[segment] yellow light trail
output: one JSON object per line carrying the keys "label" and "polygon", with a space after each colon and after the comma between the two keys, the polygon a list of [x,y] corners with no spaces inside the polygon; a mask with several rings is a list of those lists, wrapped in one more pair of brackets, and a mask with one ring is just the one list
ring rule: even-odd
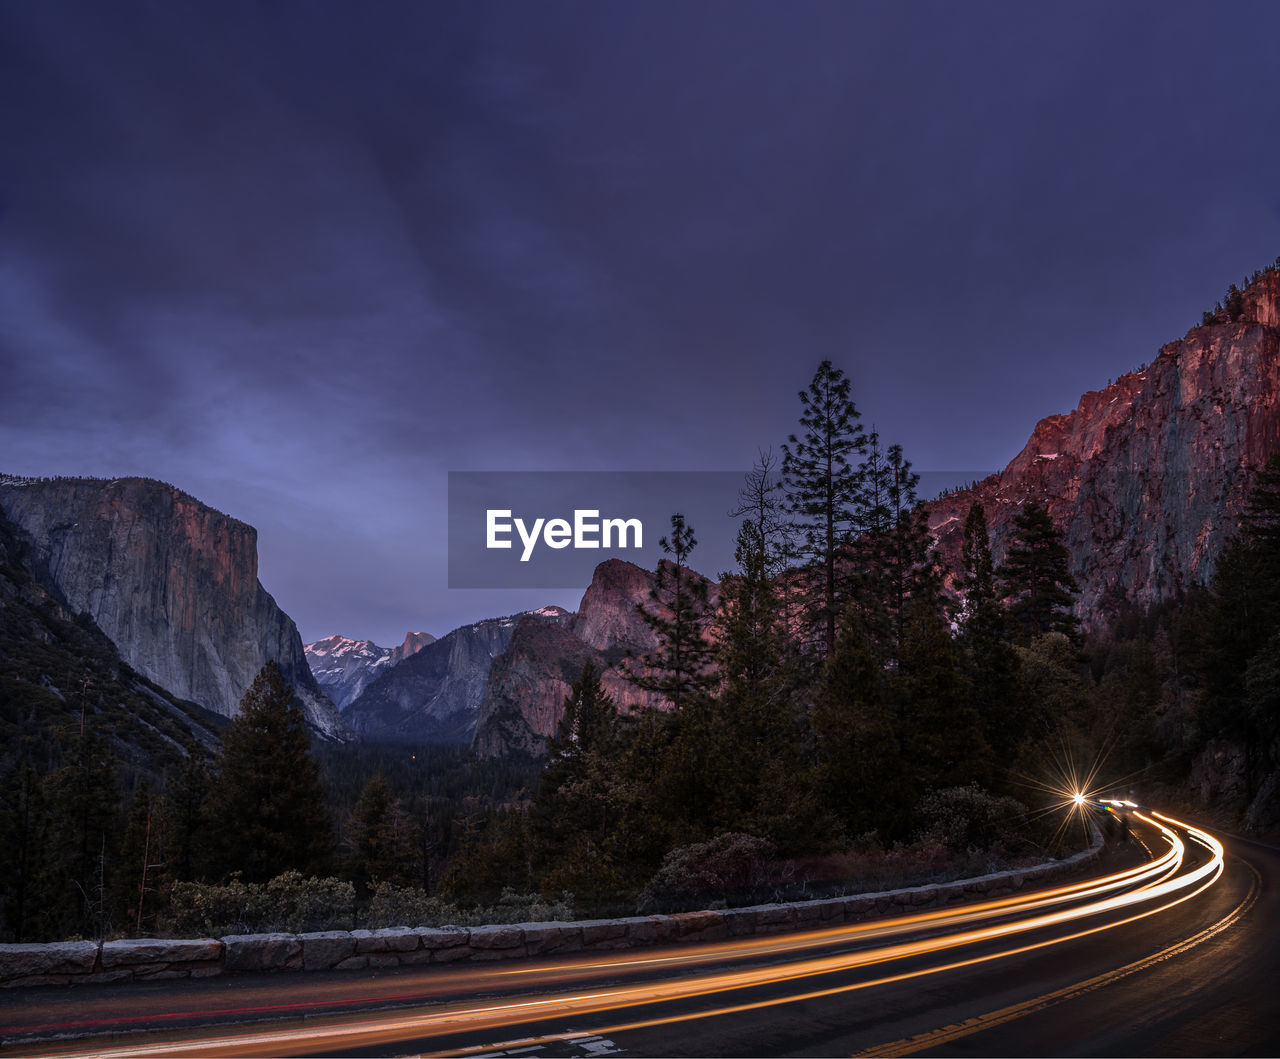
{"label": "yellow light trail", "polygon": [[[1154,815],[1183,830],[1212,854],[1207,862],[1179,876],[1187,855],[1184,842],[1173,830],[1149,816],[1134,814],[1161,833],[1169,847],[1153,862],[1096,879],[951,909],[939,909],[883,921],[706,947],[695,954],[665,955],[590,963],[571,962],[507,972],[512,978],[539,976],[539,986],[566,974],[709,962],[716,960],[793,953],[844,942],[876,940],[946,928],[952,932],[912,938],[850,952],[795,960],[783,965],[692,975],[602,989],[498,1000],[480,1005],[455,1002],[412,1015],[376,1016],[337,1025],[316,1025],[122,1047],[82,1054],[123,1059],[127,1056],[263,1055],[348,1049],[392,1042],[491,1030],[554,1018],[579,1018],[611,1010],[693,999],[764,986],[772,986],[927,955],[1078,921],[1169,897],[1170,901],[1125,917],[1068,934],[958,960],[863,981],[700,1011],[625,1023],[589,1032],[607,1033],[742,1012],[825,997],[975,965],[1055,945],[1127,924],[1183,903],[1209,887],[1223,873],[1223,847],[1212,836],[1159,814]],[[954,929],[1014,912],[1019,918],[973,929]],[[508,1042],[450,1053],[457,1054],[513,1046]],[[582,1035],[576,1032],[526,1040],[564,1040]]]}

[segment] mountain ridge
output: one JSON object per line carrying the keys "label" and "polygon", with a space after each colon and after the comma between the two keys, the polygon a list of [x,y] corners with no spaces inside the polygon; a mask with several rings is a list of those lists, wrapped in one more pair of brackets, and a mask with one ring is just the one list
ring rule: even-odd
{"label": "mountain ridge", "polygon": [[309,669],[297,628],[257,579],[257,532],[252,526],[216,510],[168,483],[139,477],[34,479],[8,475],[0,477],[0,508],[28,542],[37,576],[60,593],[72,611],[87,613],[134,670],[177,696],[232,718],[244,693],[267,660],[276,661],[302,704],[310,725],[326,739],[348,739],[352,734],[333,704],[324,696]]}
{"label": "mountain ridge", "polygon": [[981,502],[986,510],[995,558],[1003,556],[1016,508],[1032,500],[1042,505],[1063,532],[1081,593],[1076,609],[1088,626],[1106,623],[1123,601],[1143,606],[1168,599],[1211,576],[1215,559],[1236,528],[1254,470],[1280,447],[1280,270],[1262,271],[1241,293],[1235,320],[1223,315],[1191,328],[1183,338],[1165,344],[1151,363],[1098,390],[1086,391],[1072,411],[1041,418],[1018,454],[999,473],[923,505],[947,567],[958,569],[964,521],[971,503]]}

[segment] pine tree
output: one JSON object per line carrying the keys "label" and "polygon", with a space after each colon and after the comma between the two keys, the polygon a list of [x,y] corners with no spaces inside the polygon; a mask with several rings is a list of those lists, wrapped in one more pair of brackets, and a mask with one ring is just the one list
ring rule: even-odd
{"label": "pine tree", "polygon": [[7,852],[0,864],[0,906],[4,914],[3,939],[19,943],[36,939],[36,923],[37,881],[41,874],[41,838],[44,807],[40,779],[29,764],[5,779],[0,807],[0,847]]}
{"label": "pine tree", "polygon": [[531,813],[532,831],[536,846],[535,859],[543,872],[549,871],[574,838],[586,838],[597,848],[604,843],[621,810],[620,720],[615,702],[604,690],[598,668],[588,660],[564,701],[564,712],[554,738],[550,742]]}
{"label": "pine tree", "polygon": [[210,790],[210,778],[206,762],[193,754],[186,759],[176,780],[171,782],[164,792],[161,812],[166,842],[167,863],[170,876],[176,880],[193,881],[202,878],[207,867],[207,819],[204,806]]}
{"label": "pine tree", "polygon": [[553,789],[567,784],[571,786],[584,778],[593,758],[607,757],[614,751],[619,727],[619,718],[615,701],[604,691],[600,673],[594,663],[588,659],[564,702],[564,711],[555,736],[550,742],[541,783]]}
{"label": "pine tree", "polygon": [[962,570],[956,586],[963,593],[962,620],[965,628],[978,632],[996,632],[1003,623],[1003,613],[996,597],[995,573],[985,509],[981,502],[975,501],[971,505],[965,521],[961,554]]}
{"label": "pine tree", "polygon": [[404,886],[416,882],[413,842],[415,836],[409,819],[399,799],[395,797],[384,773],[379,769],[367,781],[351,814],[347,829],[352,849],[348,865],[348,874],[363,894],[380,883]]}
{"label": "pine tree", "polygon": [[896,654],[891,645],[895,638],[895,622],[891,602],[895,596],[893,568],[895,556],[895,518],[892,505],[893,471],[881,446],[878,432],[873,429],[869,435],[864,458],[859,468],[861,494],[860,533],[853,545],[856,572],[853,598],[849,603],[858,610],[860,623],[881,662],[886,662]]}
{"label": "pine tree", "polygon": [[927,786],[942,788],[987,781],[991,766],[990,751],[982,735],[980,721],[956,646],[938,614],[929,605],[918,603],[910,608],[902,649],[900,668],[894,682],[894,695],[899,704],[904,751],[918,778]]}
{"label": "pine tree", "polygon": [[1028,502],[1014,518],[1013,537],[999,572],[999,593],[1009,604],[1009,614],[1020,642],[1027,643],[1041,635],[1052,632],[1062,633],[1074,640],[1078,635],[1079,621],[1071,611],[1078,587],[1069,570],[1069,553],[1046,511],[1036,503]]}
{"label": "pine tree", "polygon": [[72,740],[68,764],[44,776],[41,794],[46,810],[43,833],[38,841],[43,853],[41,860],[41,921],[39,932],[46,938],[78,933],[88,937],[99,937],[110,928],[109,874],[114,860],[119,828],[120,790],[115,754],[91,726],[82,728]]}
{"label": "pine tree", "polygon": [[886,460],[889,473],[888,503],[892,518],[888,607],[892,622],[893,643],[891,657],[897,656],[903,637],[908,606],[923,605],[939,609],[941,582],[936,563],[931,553],[926,514],[918,505],[917,489],[920,477],[905,458],[901,446],[896,444],[889,447]]}
{"label": "pine tree", "polygon": [[1240,744],[1245,751],[1246,795],[1252,799],[1266,766],[1276,762],[1280,717],[1275,712],[1280,703],[1268,692],[1267,675],[1275,669],[1280,631],[1280,453],[1275,454],[1256,475],[1238,534],[1223,550],[1216,564],[1204,625],[1204,650],[1198,666],[1205,690],[1201,722],[1205,736],[1224,736]]}
{"label": "pine tree", "polygon": [[796,678],[787,626],[787,577],[781,576],[787,553],[785,513],[772,475],[773,459],[764,453],[739,493],[739,506],[732,514],[747,516],[739,527],[735,552],[737,572],[722,574],[715,629],[716,657],[724,683],[715,702],[706,739],[712,747],[702,771],[711,773],[715,796],[708,818],[715,828],[786,838],[777,831],[787,828],[800,770],[800,733],[792,702]]}
{"label": "pine tree", "polygon": [[736,574],[722,573],[718,612],[715,619],[716,660],[726,686],[763,688],[774,685],[782,679],[788,642],[784,597],[785,587],[779,584],[787,553],[786,523],[776,483],[772,480],[773,457],[763,453],[739,494],[739,506],[730,514],[745,517],[739,527],[735,548]]}
{"label": "pine tree", "polygon": [[859,474],[853,462],[864,454],[867,444],[850,391],[850,383],[842,371],[823,360],[807,390],[800,392],[802,433],[791,435],[783,450],[782,476],[797,537],[798,557],[810,567],[812,583],[807,593],[806,620],[818,659],[829,657],[835,646],[838,619],[848,601],[847,579],[840,567],[861,527]]}
{"label": "pine tree", "polygon": [[872,655],[868,638],[855,613],[844,624],[835,652],[825,661],[818,684],[812,713],[815,741],[815,781],[824,803],[838,816],[849,838],[874,830],[882,837],[896,837],[904,831],[913,797],[912,783],[880,685],[881,671]]}
{"label": "pine tree", "polygon": [[658,641],[657,649],[645,657],[643,669],[632,672],[630,678],[637,686],[661,693],[678,712],[690,696],[714,686],[717,680],[711,669],[712,649],[703,636],[708,607],[707,581],[689,567],[689,557],[697,543],[693,529],[679,512],[671,515],[671,535],[660,538],[659,545],[670,558],[659,561],[649,603],[639,605],[640,614]]}
{"label": "pine tree", "polygon": [[957,585],[963,594],[960,642],[964,650],[973,691],[973,704],[981,719],[982,732],[997,761],[1007,767],[1028,733],[1030,714],[1024,703],[1018,679],[1018,657],[1009,644],[1010,628],[1003,604],[997,597],[994,567],[985,512],[981,502],[973,502],[965,521],[961,571]]}
{"label": "pine tree", "polygon": [[918,505],[917,490],[919,477],[896,443],[881,453],[878,434],[871,432],[866,455],[859,472],[862,485],[862,533],[853,546],[858,574],[854,602],[881,664],[894,665],[898,657],[908,605],[921,601],[941,606],[941,582],[930,546],[926,515]]}
{"label": "pine tree", "polygon": [[114,880],[113,893],[116,907],[115,922],[138,934],[142,934],[144,923],[151,919],[158,907],[165,865],[161,852],[161,834],[159,801],[152,793],[147,782],[142,782],[137,788],[126,815]]}
{"label": "pine tree", "polygon": [[217,874],[225,876],[239,870],[247,881],[263,882],[288,869],[317,874],[329,866],[333,845],[332,825],[317,765],[312,757],[304,717],[274,660],[263,667],[240,703],[240,709],[227,731],[215,767],[217,778],[205,806]]}

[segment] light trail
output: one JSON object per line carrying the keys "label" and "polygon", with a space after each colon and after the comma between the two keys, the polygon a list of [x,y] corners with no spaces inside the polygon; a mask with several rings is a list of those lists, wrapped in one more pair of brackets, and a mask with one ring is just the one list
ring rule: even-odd
{"label": "light trail", "polygon": [[[1023,935],[1149,904],[1163,902],[1113,921],[964,958],[861,981],[582,1031],[520,1040],[567,1040],[588,1033],[604,1034],[747,1011],[825,997],[989,962],[1095,934],[1162,912],[1196,896],[1222,876],[1224,848],[1212,836],[1160,814],[1134,814],[1161,834],[1169,848],[1152,862],[1096,879],[951,909],[938,909],[889,920],[710,946],[694,954],[656,954],[652,957],[578,962],[501,972],[511,982],[538,977],[531,985],[544,986],[560,977],[592,971],[607,973],[642,968],[687,970],[693,964],[785,954],[801,956],[781,965],[712,972],[595,989],[503,999],[479,1005],[454,1002],[409,1015],[375,1016],[338,1025],[302,1026],[86,1052],[106,1057],[177,1055],[259,1055],[342,1050],[401,1041],[489,1031],[553,1019],[577,1019],[610,1011],[788,984]],[[1184,872],[1187,850],[1182,838],[1159,820],[1180,828],[1211,855],[1205,863]],[[876,942],[872,946],[823,956],[806,955],[810,949],[856,942]],[[446,1053],[463,1054],[514,1045],[509,1042]],[[974,924],[995,918],[1001,921],[977,928]]]}

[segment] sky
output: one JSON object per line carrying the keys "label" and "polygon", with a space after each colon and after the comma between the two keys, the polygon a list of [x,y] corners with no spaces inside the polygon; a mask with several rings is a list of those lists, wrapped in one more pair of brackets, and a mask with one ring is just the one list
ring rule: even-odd
{"label": "sky", "polygon": [[448,588],[448,472],[739,471],[798,427],[799,392],[824,358],[847,373],[862,421],[926,471],[994,471],[1018,453],[1035,423],[1144,362],[1187,330],[1227,287],[1280,255],[1280,100],[1275,85],[1280,5],[1151,3],[561,2],[252,2],[0,0],[0,472],[33,475],[141,475],[165,480],[259,529],[259,578],[310,641],[335,632],[395,645],[410,628],[440,635],[460,623],[552,602],[574,608],[583,589]]}

